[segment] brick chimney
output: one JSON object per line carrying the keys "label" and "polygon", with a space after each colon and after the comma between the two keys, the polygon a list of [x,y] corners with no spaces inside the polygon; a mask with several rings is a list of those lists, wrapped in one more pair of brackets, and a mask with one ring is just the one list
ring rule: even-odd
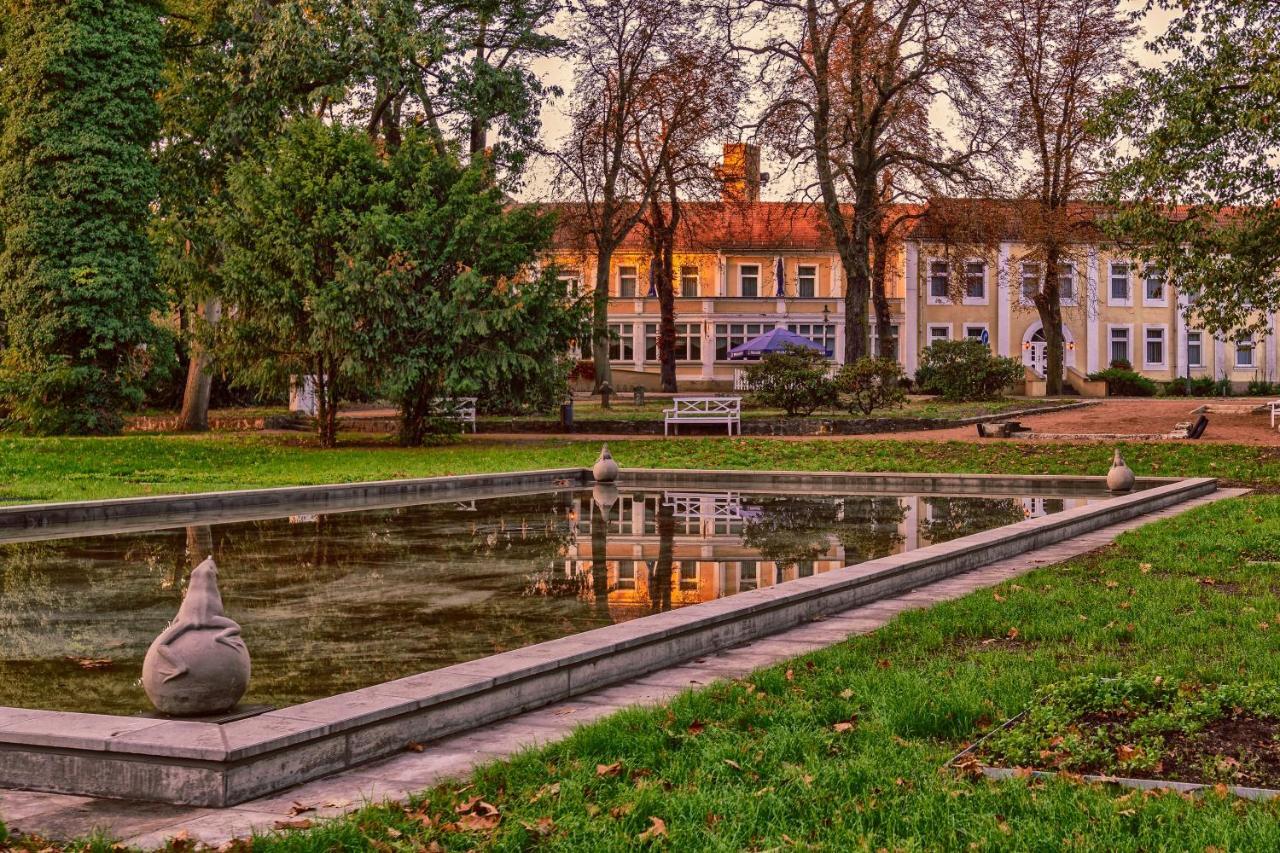
{"label": "brick chimney", "polygon": [[761,186],[764,179],[760,171],[760,150],[758,146],[745,143],[726,143],[723,147],[723,157],[719,175],[722,182],[722,198],[726,201],[754,203],[759,201]]}

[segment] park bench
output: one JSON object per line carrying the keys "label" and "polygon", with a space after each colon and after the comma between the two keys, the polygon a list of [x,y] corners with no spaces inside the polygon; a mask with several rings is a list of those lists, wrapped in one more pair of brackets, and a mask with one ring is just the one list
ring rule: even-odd
{"label": "park bench", "polygon": [[462,424],[464,429],[469,425],[474,434],[477,430],[476,420],[477,414],[477,398],[471,397],[461,398],[438,398],[432,402],[432,414],[437,417],[448,420],[455,420]]}
{"label": "park bench", "polygon": [[1276,428],[1277,417],[1280,417],[1280,400],[1274,400],[1267,403],[1270,413],[1271,428]]}
{"label": "park bench", "polygon": [[727,425],[729,435],[733,435],[736,426],[737,432],[741,436],[741,397],[691,397],[684,396],[672,398],[673,407],[664,409],[664,436],[668,434],[668,429],[674,427],[678,436],[679,424],[723,424]]}

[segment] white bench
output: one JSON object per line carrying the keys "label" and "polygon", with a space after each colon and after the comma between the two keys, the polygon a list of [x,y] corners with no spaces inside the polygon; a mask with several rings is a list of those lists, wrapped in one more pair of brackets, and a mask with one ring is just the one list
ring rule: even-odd
{"label": "white bench", "polygon": [[738,435],[741,435],[741,397],[675,397],[672,401],[675,406],[664,410],[664,436],[668,435],[668,428],[674,427],[678,436],[678,426],[682,423],[722,423],[727,425],[729,435],[733,435],[736,426]]}
{"label": "white bench", "polygon": [[1271,427],[1274,428],[1276,427],[1277,418],[1280,417],[1280,400],[1275,400],[1268,403],[1270,414]]}
{"label": "white bench", "polygon": [[478,398],[468,397],[464,398],[440,398],[433,401],[432,406],[432,413],[442,418],[457,421],[464,425],[464,429],[469,424],[472,432],[476,433],[477,402]]}

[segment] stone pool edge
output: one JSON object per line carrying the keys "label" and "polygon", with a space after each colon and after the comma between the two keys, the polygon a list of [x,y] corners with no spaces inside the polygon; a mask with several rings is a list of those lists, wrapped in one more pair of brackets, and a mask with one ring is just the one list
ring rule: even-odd
{"label": "stone pool edge", "polygon": [[[857,606],[1215,491],[1216,478],[1176,480],[1124,496],[795,581],[626,622],[278,710],[224,725],[0,707],[0,786],[215,807],[229,806],[401,751],[411,744],[445,736],[788,628],[813,618]],[[718,476],[726,472],[676,472]],[[980,478],[990,491],[994,482]]]}

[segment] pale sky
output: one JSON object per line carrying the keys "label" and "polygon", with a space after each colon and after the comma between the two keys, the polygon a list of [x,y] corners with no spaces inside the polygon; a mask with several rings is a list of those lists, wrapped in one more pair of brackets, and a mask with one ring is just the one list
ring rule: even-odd
{"label": "pale sky", "polygon": [[[563,108],[572,95],[573,81],[573,69],[571,64],[560,58],[537,61],[532,68],[546,85],[559,85],[566,91],[564,96],[544,103],[542,113],[543,129],[542,138],[545,145],[552,146],[566,134],[568,127]],[[1142,21],[1142,29],[1132,48],[1133,59],[1141,65],[1150,67],[1156,60],[1144,46],[1146,42],[1162,33],[1174,16],[1171,10],[1155,9],[1145,14]],[[546,164],[535,163],[529,172],[526,189],[518,195],[525,201],[550,200],[549,171]],[[762,193],[763,198],[778,200],[796,198],[797,180],[776,181],[767,186]],[[1127,12],[1141,11],[1145,6],[1147,0],[1121,0],[1121,8]],[[778,175],[782,164],[772,161],[767,150],[764,154],[763,170]],[[721,142],[736,141],[737,128],[728,128]],[[946,110],[939,110],[938,122],[946,122]],[[553,29],[564,30],[562,25]],[[709,157],[717,153],[708,151]]]}

